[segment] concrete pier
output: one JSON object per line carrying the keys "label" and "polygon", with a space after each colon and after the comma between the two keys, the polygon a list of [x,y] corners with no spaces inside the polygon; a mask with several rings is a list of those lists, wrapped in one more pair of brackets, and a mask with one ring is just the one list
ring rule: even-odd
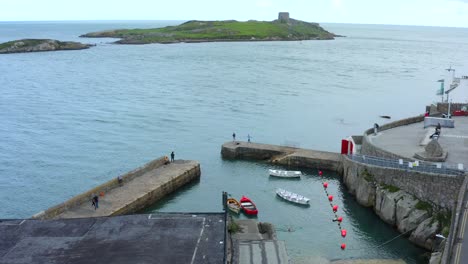
{"label": "concrete pier", "polygon": [[221,153],[223,158],[228,159],[264,160],[266,160],[272,163],[286,166],[290,165],[293,166],[311,168],[317,168],[339,172],[342,172],[342,159],[341,154],[337,153],[289,147],[265,144],[235,141],[224,143],[222,146]]}
{"label": "concrete pier", "polygon": [[[161,157],[133,171],[121,176],[122,182],[118,182],[117,178],[109,181],[84,193],[74,197],[63,203],[48,209],[33,216],[33,219],[52,219],[115,216],[133,213],[153,204],[168,194],[173,192],[184,185],[200,177],[200,165],[197,161],[177,160],[172,163],[166,164],[165,157]],[[99,195],[99,208],[95,210],[90,201],[94,195]]]}

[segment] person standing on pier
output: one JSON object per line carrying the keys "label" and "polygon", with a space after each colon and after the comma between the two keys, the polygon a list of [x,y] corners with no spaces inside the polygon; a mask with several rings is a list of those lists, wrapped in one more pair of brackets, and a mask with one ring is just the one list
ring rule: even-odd
{"label": "person standing on pier", "polygon": [[249,133],[248,135],[248,141],[250,144],[251,141],[251,137]]}
{"label": "person standing on pier", "polygon": [[233,141],[235,141],[236,133],[235,135],[235,131],[232,135],[233,139]]}
{"label": "person standing on pier", "polygon": [[171,162],[174,162],[174,159],[175,155],[173,150],[170,155],[171,157]]}
{"label": "person standing on pier", "polygon": [[94,206],[95,210],[99,207],[98,205],[99,199],[97,195],[93,195],[95,196],[92,198],[92,205]]}

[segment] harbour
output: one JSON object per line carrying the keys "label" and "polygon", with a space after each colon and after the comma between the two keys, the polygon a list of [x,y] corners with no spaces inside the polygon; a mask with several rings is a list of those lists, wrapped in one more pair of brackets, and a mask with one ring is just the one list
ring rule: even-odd
{"label": "harbour", "polygon": [[[333,42],[333,50],[324,42],[278,43],[210,43],[203,46],[164,46],[154,45],[133,47],[97,45],[94,50],[77,53],[34,54],[30,57],[16,55],[0,59],[0,65],[7,76],[2,80],[3,94],[0,105],[3,124],[0,134],[5,140],[1,142],[1,175],[2,199],[1,216],[5,218],[25,218],[58,204],[159,157],[175,151],[177,159],[194,159],[200,162],[202,171],[200,181],[191,183],[152,206],[145,212],[211,212],[221,210],[220,191],[225,190],[238,199],[244,194],[250,196],[261,210],[257,220],[272,222],[278,229],[278,238],[286,242],[288,253],[294,259],[318,256],[328,259],[373,258],[403,258],[409,263],[422,263],[419,258],[423,252],[402,237],[373,253],[366,249],[380,245],[400,234],[380,220],[370,209],[359,206],[334,171],[325,171],[325,176],[348,223],[348,251],[342,252],[337,245],[340,238],[335,226],[330,225],[329,207],[315,168],[303,170],[306,175],[299,181],[286,181],[268,176],[268,169],[295,169],[293,165],[279,166],[258,162],[223,160],[219,152],[220,144],[229,141],[234,130],[243,142],[250,133],[253,143],[259,142],[334,152],[339,151],[341,137],[358,134],[375,124],[385,122],[377,116],[384,114],[396,119],[421,114],[423,106],[432,100],[433,94],[427,90],[441,71],[433,65],[447,65],[449,60],[467,53],[459,44],[459,29],[453,29],[453,36],[443,43],[432,43],[434,35],[440,34],[440,29],[382,26],[330,25],[330,30],[350,37]],[[66,39],[99,28],[104,29],[115,25],[53,25],[39,24],[29,28],[49,32]],[[276,198],[274,190],[280,186],[311,198],[311,209],[300,209]],[[390,45],[393,49],[405,51],[405,58],[396,58],[392,50],[380,49],[381,45]],[[391,44],[379,36],[396,32],[397,41]],[[12,25],[23,34],[34,36],[23,25]],[[414,31],[422,32],[419,40],[415,41]],[[420,53],[421,41],[429,53]],[[343,58],[343,50],[355,51]],[[166,69],[164,76],[157,74],[160,68]],[[389,58],[383,66],[379,61],[385,57]],[[395,107],[396,100],[406,107]],[[133,53],[133,57],[115,55]],[[200,69],[198,61],[207,63]],[[128,72],[139,73],[137,78]],[[327,70],[336,66],[334,73]],[[92,67],[100,62],[100,68]]]}

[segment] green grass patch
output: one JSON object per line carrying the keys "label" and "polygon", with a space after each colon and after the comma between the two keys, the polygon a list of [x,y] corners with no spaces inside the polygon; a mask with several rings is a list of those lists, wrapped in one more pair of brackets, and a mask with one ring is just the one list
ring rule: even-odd
{"label": "green grass patch", "polygon": [[442,230],[441,232],[443,236],[448,237],[450,229],[451,223],[451,212],[439,212],[435,215],[435,219],[441,224]]}
{"label": "green grass patch", "polygon": [[432,211],[432,207],[429,203],[422,201],[418,201],[418,202],[415,207],[416,209],[421,210],[425,210],[429,212],[430,214]]}
{"label": "green grass patch", "polygon": [[366,170],[368,169],[364,169],[364,172],[363,170],[362,175],[367,182],[371,182],[375,181],[375,179],[373,175]]}
{"label": "green grass patch", "polygon": [[122,42],[149,43],[160,42],[158,43],[196,40],[268,40],[272,39],[277,40],[285,40],[328,39],[332,39],[334,35],[320,27],[318,24],[294,20],[290,23],[280,23],[276,21],[269,22],[263,21],[250,21],[242,22],[230,20],[228,21],[189,21],[177,26],[170,26],[162,28],[142,29],[114,30],[102,32],[88,33],[83,36],[98,37],[112,37],[123,38]]}
{"label": "green grass patch", "polygon": [[230,221],[228,224],[228,232],[234,234],[241,231],[241,227],[234,221]]}
{"label": "green grass patch", "polygon": [[23,40],[18,40],[6,42],[0,44],[0,50],[6,48],[13,46],[16,43],[22,42],[23,44],[19,46],[22,47],[34,46],[42,43],[46,40],[42,39],[21,39]]}
{"label": "green grass patch", "polygon": [[391,193],[394,193],[400,191],[400,188],[399,188],[395,186],[383,184],[382,187],[383,189],[387,190]]}

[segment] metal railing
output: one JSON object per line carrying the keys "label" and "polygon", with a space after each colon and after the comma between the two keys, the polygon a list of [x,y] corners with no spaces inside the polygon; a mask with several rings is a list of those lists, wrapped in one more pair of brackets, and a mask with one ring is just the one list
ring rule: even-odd
{"label": "metal railing", "polygon": [[377,157],[358,154],[351,155],[347,155],[350,159],[358,162],[381,167],[394,168],[411,171],[417,171],[429,173],[450,175],[453,176],[461,176],[465,174],[465,170],[460,170],[455,166],[443,163],[436,163],[417,161],[407,161],[400,159],[389,159]]}

